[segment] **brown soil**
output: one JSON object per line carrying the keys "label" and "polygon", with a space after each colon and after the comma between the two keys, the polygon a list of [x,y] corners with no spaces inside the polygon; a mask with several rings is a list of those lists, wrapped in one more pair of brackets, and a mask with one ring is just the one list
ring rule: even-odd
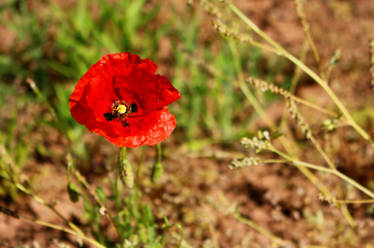
{"label": "brown soil", "polygon": [[[373,209],[368,205],[353,205],[348,208],[359,226],[351,229],[338,209],[318,200],[318,190],[295,168],[285,165],[267,165],[231,171],[228,167],[233,153],[243,149],[238,147],[227,149],[217,146],[208,146],[198,153],[189,152],[183,145],[176,145],[172,138],[165,143],[164,176],[158,186],[152,186],[145,180],[143,187],[145,199],[152,203],[156,217],[167,216],[171,223],[181,223],[185,231],[186,247],[271,247],[271,242],[267,237],[237,220],[228,210],[237,207],[241,214],[281,238],[292,242],[295,247],[307,247],[313,245],[324,247],[370,247],[374,242],[374,226]],[[374,6],[371,0],[331,1],[308,1],[306,12],[323,64],[327,62],[337,48],[341,50],[341,61],[333,72],[331,83],[334,90],[351,109],[365,105],[369,107],[371,99],[368,46],[374,20]],[[30,178],[35,191],[44,199],[55,199],[57,207],[65,217],[84,224],[81,203],[73,204],[69,201],[66,189],[64,150],[66,142],[51,129],[34,131],[33,137],[48,144],[59,158],[36,156],[25,164],[25,174]],[[259,0],[233,1],[265,31],[295,54],[300,52],[304,34],[291,1]],[[344,128],[331,134],[321,135],[320,141],[327,147],[335,147],[331,153],[337,159],[338,169],[366,186],[373,182],[373,150],[348,129]],[[70,247],[78,247],[75,238],[64,233],[35,225],[0,214],[0,247],[61,247],[62,243]],[[115,153],[108,142],[102,140],[100,146],[91,146],[95,159],[86,174],[92,185],[100,184],[113,174],[104,165],[114,164]],[[58,224],[63,224],[53,213],[25,195],[20,195],[14,203],[8,198],[0,198],[0,204],[31,217]],[[330,103],[317,85],[305,77],[297,93],[317,102]],[[347,193],[341,197],[359,199],[364,196],[327,175],[319,174],[320,179],[335,190],[339,184]],[[320,162],[312,148],[306,145],[300,155],[307,161]],[[148,150],[143,177],[148,176],[155,152]],[[171,46],[166,40],[159,57],[170,55]],[[171,1],[181,13],[187,8],[178,1]],[[366,115],[362,124],[373,133],[373,128]],[[6,49],[12,37],[1,41],[0,50]],[[136,162],[140,158],[137,150],[131,153],[130,159]],[[98,139],[92,134],[86,134],[87,142]],[[270,113],[277,119],[279,111],[269,108]],[[317,69],[311,58],[307,63]],[[37,111],[33,114],[40,114],[41,110]],[[211,25],[205,20],[206,25]]]}

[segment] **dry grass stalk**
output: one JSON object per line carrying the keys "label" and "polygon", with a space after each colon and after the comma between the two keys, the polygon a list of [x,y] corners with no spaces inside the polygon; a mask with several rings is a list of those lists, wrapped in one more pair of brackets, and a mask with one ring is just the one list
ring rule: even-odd
{"label": "dry grass stalk", "polygon": [[369,47],[370,45],[370,66],[371,80],[370,85],[372,90],[374,90],[374,38],[373,36],[370,40]]}
{"label": "dry grass stalk", "polygon": [[310,31],[310,27],[308,22],[307,21],[304,10],[302,0],[294,0],[295,5],[296,7],[296,11],[299,18],[303,27],[303,29],[307,37],[307,39],[310,45],[314,55],[316,62],[319,63],[320,61],[320,57],[317,49],[314,42]]}
{"label": "dry grass stalk", "polygon": [[279,94],[285,98],[289,98],[296,102],[300,103],[304,105],[312,108],[326,114],[334,117],[335,119],[338,115],[337,114],[331,111],[330,111],[308,101],[298,97],[294,95],[290,92],[279,87],[273,84],[268,83],[265,81],[258,79],[249,77],[246,81],[247,82],[254,87],[259,89],[263,91],[267,90],[275,94]]}

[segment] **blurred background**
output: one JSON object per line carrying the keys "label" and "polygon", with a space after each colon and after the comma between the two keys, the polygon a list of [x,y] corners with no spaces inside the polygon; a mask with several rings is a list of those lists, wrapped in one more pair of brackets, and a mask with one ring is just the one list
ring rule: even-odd
{"label": "blurred background", "polygon": [[[237,207],[241,214],[286,240],[292,240],[296,247],[362,247],[374,247],[374,208],[369,205],[352,205],[349,209],[360,227],[352,230],[341,215],[338,209],[318,200],[318,190],[296,169],[282,165],[248,168],[233,171],[228,168],[231,160],[246,151],[240,146],[240,138],[254,135],[259,128],[267,128],[241,90],[238,75],[258,77],[286,89],[290,88],[295,67],[284,59],[246,44],[226,39],[220,36],[213,27],[213,17],[196,1],[166,0],[68,0],[1,0],[0,5],[0,125],[1,161],[14,163],[20,181],[25,182],[31,190],[46,199],[56,201],[56,207],[68,218],[88,230],[93,220],[83,202],[71,203],[66,188],[66,151],[70,144],[76,166],[93,186],[100,185],[106,192],[117,158],[118,149],[103,138],[91,133],[71,117],[68,106],[68,99],[76,83],[89,67],[105,54],[127,51],[152,60],[159,66],[157,73],[166,75],[183,97],[169,107],[171,113],[176,115],[177,127],[172,136],[163,143],[165,173],[158,185],[152,185],[148,178],[156,156],[155,147],[146,147],[142,185],[143,202],[150,204],[156,223],[167,217],[171,223],[180,223],[184,230],[185,247],[270,247],[271,240],[223,210]],[[305,5],[305,10],[321,59],[320,65],[314,61],[311,52],[306,54],[306,62],[314,71],[334,63],[329,84],[360,124],[373,136],[373,93],[370,87],[369,39],[373,33],[374,6],[370,0],[314,0]],[[237,0],[232,2],[255,22],[258,26],[292,53],[298,56],[302,50],[305,35],[292,0]],[[333,156],[341,171],[373,190],[374,186],[373,149],[348,128],[338,129],[331,134],[318,130],[321,117],[312,112],[305,112],[318,137]],[[0,214],[0,247],[76,247],[75,239],[63,233],[23,222]],[[19,191],[6,180],[0,179],[0,204],[37,218],[54,223],[62,223],[50,211]],[[301,75],[295,94],[332,110],[332,104],[319,86],[306,76]],[[254,90],[254,94],[265,110],[267,116],[276,123],[283,115],[284,103],[279,96]],[[301,157],[319,162],[313,149],[291,122],[290,127],[294,135]],[[142,158],[142,150],[137,148],[129,151],[130,160],[136,164]],[[41,93],[36,95],[26,82],[26,78],[33,79]],[[359,194],[345,184],[348,197],[359,198]],[[52,118],[49,108],[53,108],[59,121],[56,125]],[[320,175],[323,180],[329,183],[329,175]],[[330,62],[338,52],[340,61]]]}

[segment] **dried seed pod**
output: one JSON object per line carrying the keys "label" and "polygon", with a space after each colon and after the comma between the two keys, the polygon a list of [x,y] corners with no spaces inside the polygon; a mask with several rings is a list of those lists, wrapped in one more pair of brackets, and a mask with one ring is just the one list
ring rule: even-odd
{"label": "dried seed pod", "polygon": [[162,166],[161,162],[157,162],[154,166],[152,172],[151,178],[153,183],[157,183],[161,179],[163,172],[163,164]]}
{"label": "dried seed pod", "polygon": [[265,91],[267,90],[275,94],[278,94],[286,98],[291,98],[292,94],[289,92],[273,84],[268,83],[265,81],[259,79],[253,78],[248,78],[246,81],[251,85],[256,88],[260,89],[261,91]]}
{"label": "dried seed pod", "polygon": [[238,158],[233,160],[229,166],[230,169],[241,168],[241,167],[254,166],[260,165],[263,163],[262,160],[256,157],[247,157],[240,159]]}
{"label": "dried seed pod", "polygon": [[297,106],[294,100],[289,97],[287,97],[286,100],[287,108],[292,118],[295,119],[296,123],[301,129],[302,132],[306,138],[310,140],[312,137],[312,133],[311,129],[309,125],[305,120],[299,111],[298,112]]}

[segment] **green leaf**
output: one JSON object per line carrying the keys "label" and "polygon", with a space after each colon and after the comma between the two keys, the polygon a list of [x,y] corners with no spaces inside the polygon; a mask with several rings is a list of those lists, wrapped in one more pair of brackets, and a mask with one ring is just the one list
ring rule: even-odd
{"label": "green leaf", "polygon": [[105,204],[106,200],[106,196],[103,189],[101,188],[103,187],[98,186],[97,185],[96,190],[97,195],[102,203]]}

